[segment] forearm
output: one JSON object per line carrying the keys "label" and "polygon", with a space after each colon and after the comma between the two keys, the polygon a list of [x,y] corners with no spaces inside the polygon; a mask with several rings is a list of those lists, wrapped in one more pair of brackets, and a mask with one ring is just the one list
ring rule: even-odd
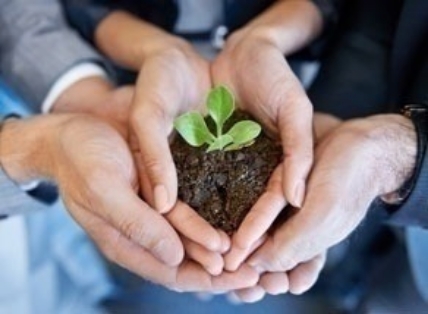
{"label": "forearm", "polygon": [[279,0],[272,7],[238,31],[234,37],[238,37],[247,36],[253,38],[258,38],[269,42],[277,46],[286,56],[304,47],[320,34],[323,24],[321,12],[310,0]]}
{"label": "forearm", "polygon": [[115,11],[102,20],[95,33],[95,42],[97,46],[103,53],[116,62],[128,68],[135,70],[139,70],[145,58],[150,55],[158,51],[176,47],[186,45],[184,41],[173,35],[124,11]]}

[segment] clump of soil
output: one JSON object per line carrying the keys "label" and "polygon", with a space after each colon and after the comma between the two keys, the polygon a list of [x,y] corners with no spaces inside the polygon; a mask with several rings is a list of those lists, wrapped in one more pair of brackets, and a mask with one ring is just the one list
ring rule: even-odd
{"label": "clump of soil", "polygon": [[[181,137],[177,135],[171,146],[172,152],[178,175],[178,197],[194,209],[214,227],[224,230],[229,235],[236,231],[248,212],[264,191],[272,172],[281,161],[282,157],[282,147],[269,138],[263,131],[253,145],[238,150],[206,152],[206,146],[195,148],[186,143]],[[248,115],[242,112],[237,112],[229,119],[224,128],[225,132],[238,121],[248,119]],[[208,127],[213,131],[213,125],[207,120]]]}

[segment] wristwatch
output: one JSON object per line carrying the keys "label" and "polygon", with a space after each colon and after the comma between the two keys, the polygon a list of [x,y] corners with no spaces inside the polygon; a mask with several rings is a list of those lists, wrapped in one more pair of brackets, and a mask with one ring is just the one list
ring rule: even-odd
{"label": "wristwatch", "polygon": [[[409,179],[394,193],[396,201],[393,204],[382,202],[382,204],[377,203],[377,205],[381,205],[385,210],[391,214],[395,213],[404,203],[414,203],[416,204],[413,198],[420,199],[416,194],[414,198],[410,197],[411,193],[415,188],[421,174],[426,173],[427,169],[422,169],[428,167],[426,160],[426,154],[428,139],[428,105],[418,104],[411,104],[405,106],[402,110],[402,114],[413,121],[417,138],[417,152],[415,166],[413,173]],[[410,204],[412,208],[412,204]]]}
{"label": "wristwatch", "polygon": [[422,167],[425,154],[426,153],[428,137],[428,106],[421,104],[410,104],[405,106],[402,110],[403,115],[412,120],[414,125],[417,136],[417,151],[415,167],[413,174],[398,191],[399,198],[403,201],[408,197],[410,193],[413,189]]}

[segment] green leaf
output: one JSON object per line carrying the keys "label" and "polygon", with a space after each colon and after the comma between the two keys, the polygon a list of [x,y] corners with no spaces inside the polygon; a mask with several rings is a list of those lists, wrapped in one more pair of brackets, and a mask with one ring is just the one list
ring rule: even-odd
{"label": "green leaf", "polygon": [[208,147],[207,152],[211,152],[215,150],[223,150],[223,148],[233,142],[233,138],[230,135],[226,134],[224,135],[223,135],[218,138]]}
{"label": "green leaf", "polygon": [[235,106],[235,101],[233,96],[231,92],[224,86],[219,86],[213,89],[212,89],[208,96],[207,103],[209,114],[212,118],[216,124],[217,128],[217,138],[222,134],[222,129],[224,124],[227,120],[232,114],[234,110]]}
{"label": "green leaf", "polygon": [[246,121],[241,121],[235,124],[227,133],[229,135],[233,138],[233,146],[241,146],[239,147],[245,146],[252,141],[260,134],[261,130],[261,126],[257,123],[249,120],[244,120]]}
{"label": "green leaf", "polygon": [[199,147],[206,143],[210,144],[214,142],[215,138],[211,133],[208,128],[206,124],[204,119],[200,113],[196,112],[188,112],[176,118],[174,122],[174,126],[180,135],[185,139],[188,144],[195,147]]}

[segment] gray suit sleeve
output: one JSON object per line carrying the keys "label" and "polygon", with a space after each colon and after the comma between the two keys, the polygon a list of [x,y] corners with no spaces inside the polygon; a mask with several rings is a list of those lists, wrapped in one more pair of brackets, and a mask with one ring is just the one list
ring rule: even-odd
{"label": "gray suit sleeve", "polygon": [[89,62],[104,63],[102,57],[72,29],[65,20],[61,5],[59,0],[0,0],[0,71],[7,83],[19,93],[29,104],[32,109],[36,112],[40,110],[40,106],[55,81],[70,68],[82,62]]}

